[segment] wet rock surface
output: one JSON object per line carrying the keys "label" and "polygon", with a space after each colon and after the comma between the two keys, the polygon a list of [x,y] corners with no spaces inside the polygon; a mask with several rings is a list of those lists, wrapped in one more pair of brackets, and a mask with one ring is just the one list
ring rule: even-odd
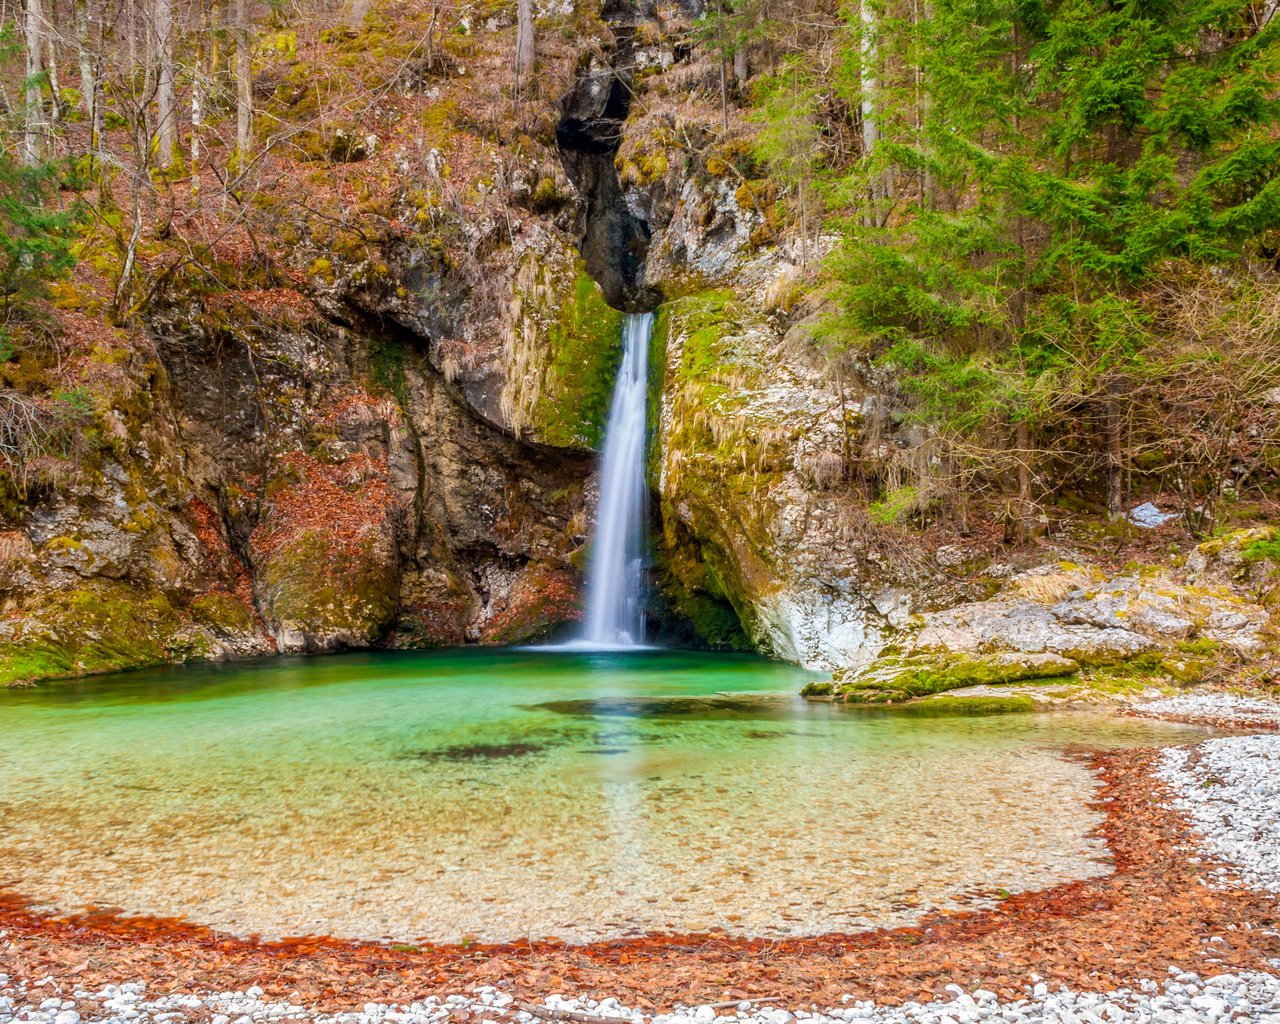
{"label": "wet rock surface", "polygon": [[622,144],[624,127],[632,105],[636,65],[635,36],[641,13],[626,2],[613,2],[603,12],[614,36],[614,48],[606,60],[592,54],[580,69],[574,86],[561,100],[562,117],[556,131],[556,144],[568,178],[586,202],[582,220],[580,251],[592,278],[600,285],[607,301],[613,308],[635,313],[652,310],[660,300],[660,292],[644,283],[644,269],[651,238],[651,227],[629,204],[620,181],[614,159]]}

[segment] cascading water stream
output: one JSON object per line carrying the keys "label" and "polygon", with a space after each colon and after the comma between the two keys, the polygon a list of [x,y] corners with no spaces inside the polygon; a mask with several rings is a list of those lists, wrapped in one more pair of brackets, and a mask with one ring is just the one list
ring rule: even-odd
{"label": "cascading water stream", "polygon": [[623,357],[614,391],[606,432],[601,472],[599,512],[587,579],[587,613],[581,643],[595,647],[626,647],[644,644],[643,569],[646,529],[646,498],[645,465],[646,443],[647,368],[653,313],[627,315],[623,331]]}

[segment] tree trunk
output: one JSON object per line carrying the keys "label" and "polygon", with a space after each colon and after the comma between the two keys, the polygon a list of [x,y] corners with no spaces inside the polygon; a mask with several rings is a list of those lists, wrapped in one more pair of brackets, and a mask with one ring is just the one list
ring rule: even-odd
{"label": "tree trunk", "polygon": [[355,36],[362,31],[364,20],[371,6],[371,0],[352,0],[348,18],[348,31]]}
{"label": "tree trunk", "polygon": [[24,85],[24,129],[22,154],[24,165],[31,167],[38,166],[42,156],[42,142],[45,134],[44,111],[41,89],[43,22],[40,0],[24,0],[24,38],[26,49],[26,77]]}
{"label": "tree trunk", "polygon": [[1119,519],[1123,512],[1124,492],[1122,419],[1120,411],[1120,383],[1114,380],[1107,383],[1107,398],[1104,409],[1106,505],[1108,517],[1114,520]]}
{"label": "tree trunk", "polygon": [[252,34],[248,11],[248,0],[235,0],[234,11],[236,38],[236,58],[235,62],[237,129],[237,148],[241,169],[247,164],[251,153],[253,116],[252,103]]}
{"label": "tree trunk", "polygon": [[875,39],[876,25],[876,16],[869,0],[862,0],[860,7],[862,34],[860,47],[861,57],[861,105],[863,150],[866,157],[872,155],[879,140],[879,131],[876,115],[874,100],[877,85],[874,70],[877,54],[877,47]]}
{"label": "tree trunk", "polygon": [[48,12],[45,31],[46,61],[51,99],[51,128],[60,123],[65,114],[62,106],[61,87],[58,69],[56,45],[60,37],[57,15],[57,0],[49,0]]}
{"label": "tree trunk", "polygon": [[1017,539],[1024,542],[1034,534],[1034,504],[1032,486],[1031,459],[1032,455],[1029,429],[1025,421],[1019,421],[1016,426],[1015,437],[1017,463],[1018,507],[1016,516],[1017,526]]}
{"label": "tree trunk", "polygon": [[94,13],[91,8],[91,0],[74,0],[73,15],[76,35],[83,109],[90,132],[89,151],[95,161],[99,158],[101,143],[100,120],[103,116],[102,105],[102,87],[99,72],[99,60]]}
{"label": "tree trunk", "polygon": [[125,0],[124,17],[129,59],[129,69],[131,73],[137,68],[139,61],[137,43],[135,0]]}
{"label": "tree trunk", "polygon": [[[880,128],[877,120],[876,101],[877,82],[875,68],[878,56],[878,48],[875,36],[877,29],[876,13],[871,5],[872,0],[861,0],[860,11],[862,34],[860,46],[861,60],[861,99],[862,141],[864,158],[870,158],[874,153],[880,140]],[[887,193],[884,179],[878,176],[870,182],[870,200],[873,205]],[[875,221],[875,214],[869,213],[863,220],[869,225]]]}
{"label": "tree trunk", "polygon": [[533,5],[532,0],[518,0],[517,13],[517,31],[515,61],[516,83],[516,95],[521,101],[533,78],[535,57],[535,31]]}
{"label": "tree trunk", "polygon": [[155,34],[155,49],[157,61],[157,166],[163,170],[171,166],[175,158],[178,131],[175,86],[176,71],[174,52],[173,8],[172,0],[153,0],[153,27]]}
{"label": "tree trunk", "polygon": [[201,177],[202,144],[201,133],[203,125],[204,101],[204,61],[203,38],[208,32],[208,21],[201,23],[200,38],[197,42],[192,74],[190,108],[190,172],[192,203],[193,211],[198,210],[202,184]]}
{"label": "tree trunk", "polygon": [[739,90],[744,89],[749,82],[750,74],[750,53],[745,43],[740,43],[734,51],[733,60],[734,76]]}

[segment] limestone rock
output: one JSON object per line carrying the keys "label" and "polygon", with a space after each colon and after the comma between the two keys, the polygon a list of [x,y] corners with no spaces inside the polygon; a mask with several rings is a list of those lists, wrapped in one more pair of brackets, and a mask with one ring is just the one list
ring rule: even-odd
{"label": "limestone rock", "polygon": [[1157,642],[1127,628],[1107,627],[1062,621],[1049,607],[1024,599],[1005,599],[967,604],[924,616],[923,623],[911,640],[912,650],[923,651],[979,653],[1002,651],[1055,654],[1086,664],[1122,661],[1156,649]]}
{"label": "limestone rock", "polygon": [[396,554],[396,521],[400,506],[386,479],[385,467],[361,460],[331,467],[296,455],[283,463],[292,476],[280,481],[268,503],[267,515],[251,536],[249,545],[260,606],[282,652],[295,653],[325,651],[370,645],[388,625],[397,607],[399,564]]}

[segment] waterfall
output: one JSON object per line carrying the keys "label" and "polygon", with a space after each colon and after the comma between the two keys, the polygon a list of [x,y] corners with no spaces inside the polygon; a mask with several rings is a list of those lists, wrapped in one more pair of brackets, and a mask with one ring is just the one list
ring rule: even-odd
{"label": "waterfall", "polygon": [[623,330],[623,358],[617,377],[605,436],[597,527],[591,553],[587,582],[588,605],[582,642],[591,646],[638,646],[644,643],[643,577],[646,531],[646,486],[645,475],[648,348],[653,324],[653,313],[627,315]]}

